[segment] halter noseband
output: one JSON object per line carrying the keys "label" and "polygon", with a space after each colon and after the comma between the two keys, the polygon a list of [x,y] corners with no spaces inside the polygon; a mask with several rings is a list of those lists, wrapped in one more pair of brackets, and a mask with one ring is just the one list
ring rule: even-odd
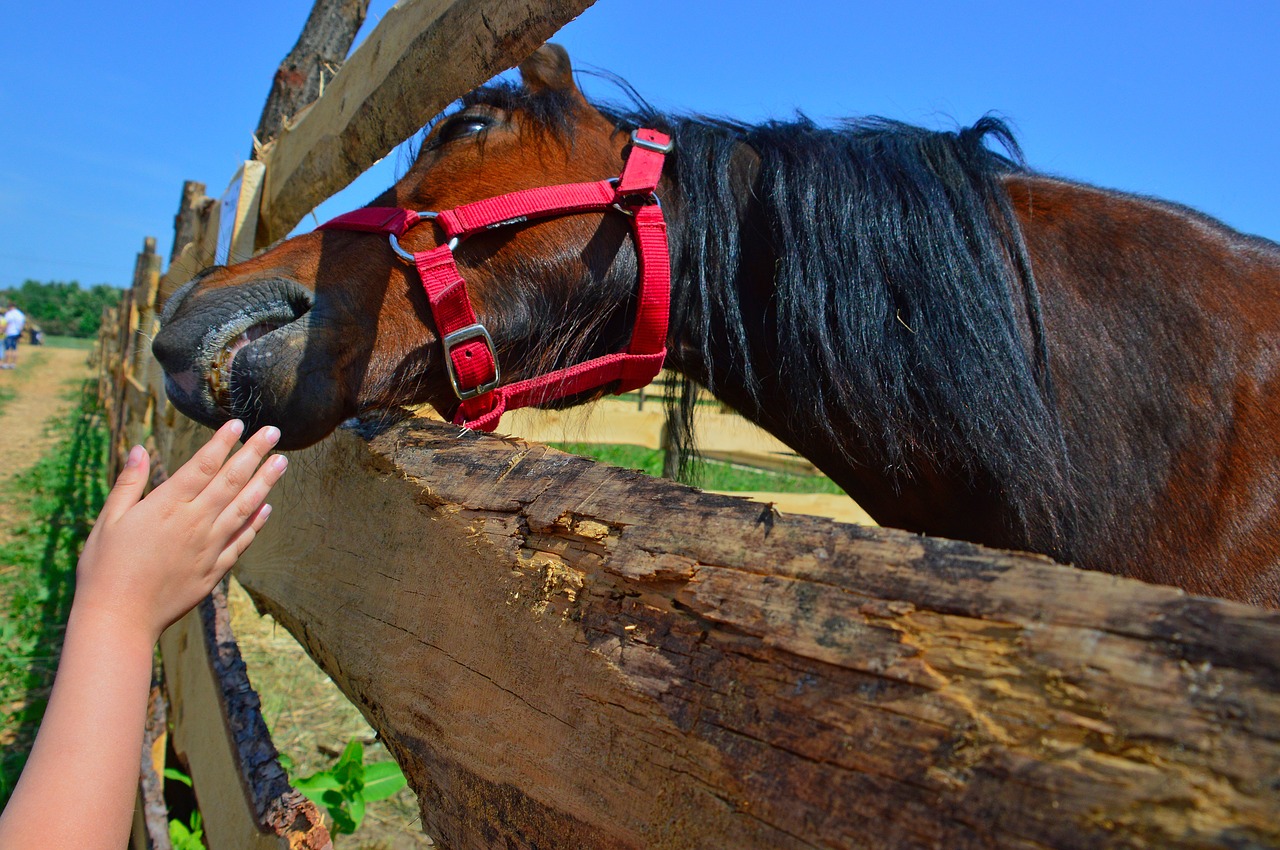
{"label": "halter noseband", "polygon": [[[443,349],[447,374],[459,402],[452,422],[474,430],[493,431],[505,410],[539,404],[617,383],[616,394],[645,387],[659,372],[664,359],[670,295],[670,264],[665,220],[655,192],[671,142],[670,137],[648,128],[631,133],[631,149],[620,177],[591,182],[526,189],[438,212],[421,212],[389,207],[366,207],[335,217],[317,229],[388,233],[392,250],[418,269]],[[502,385],[493,339],[477,316],[452,252],[459,240],[477,232],[545,217],[614,209],[631,217],[640,267],[635,325],[626,351],[610,354],[512,384]],[[428,251],[411,253],[401,248],[397,239],[423,220],[434,221],[445,234],[445,242]]]}

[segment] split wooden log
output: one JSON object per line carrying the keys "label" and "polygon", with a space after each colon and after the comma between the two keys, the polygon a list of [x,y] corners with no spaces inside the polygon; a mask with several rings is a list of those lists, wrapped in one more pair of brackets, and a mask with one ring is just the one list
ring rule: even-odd
{"label": "split wooden log", "polygon": [[254,145],[249,157],[255,157],[261,146],[273,140],[289,119],[316,99],[322,92],[325,81],[334,77],[342,65],[367,14],[369,0],[316,0],[299,37],[276,71],[254,137]]}
{"label": "split wooden log", "polygon": [[519,0],[405,0],[388,11],[375,31],[358,47],[317,100],[287,123],[260,157],[268,166],[257,232],[257,243],[261,248],[283,237],[316,205],[331,196],[421,128],[424,123],[458,97],[531,54],[555,32],[590,5],[593,0],[543,0],[537,4]]}
{"label": "split wooden log", "polygon": [[[258,604],[288,627],[376,727],[419,793],[425,831],[450,848],[1040,848],[1277,846],[1280,842],[1280,614],[970,545],[796,516],[568,456],[542,446],[467,433],[443,424],[412,420],[367,438],[345,430],[299,456],[272,500],[277,510],[237,573]],[[172,451],[181,455],[199,440],[178,435]]]}
{"label": "split wooden log", "polygon": [[244,665],[230,630],[225,594],[217,587],[212,594],[162,634],[160,645],[169,702],[174,717],[172,742],[176,753],[187,764],[210,847],[249,850],[333,850],[332,842],[317,807],[289,785],[261,715],[258,696],[249,683]]}

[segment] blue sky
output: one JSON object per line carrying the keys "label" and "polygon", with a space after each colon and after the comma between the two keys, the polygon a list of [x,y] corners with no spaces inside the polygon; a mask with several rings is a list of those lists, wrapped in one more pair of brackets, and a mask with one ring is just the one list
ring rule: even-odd
{"label": "blue sky", "polygon": [[[971,122],[990,110],[1011,120],[1033,168],[1087,182],[1175,200],[1216,216],[1235,228],[1280,240],[1280,1],[1012,3],[1008,2],[784,3],[749,0],[601,0],[557,37],[577,62],[621,74],[658,107],[749,119],[786,118],[799,108],[817,120],[874,113],[942,129]],[[155,235],[166,256],[183,179],[202,180],[218,195],[246,152],[272,73],[295,40],[311,0],[222,1],[200,4],[164,2],[10,4],[0,43],[0,288],[31,279],[127,284],[144,236]],[[319,211],[320,218],[366,202],[396,176],[393,156]],[[391,4],[374,0],[370,23]]]}

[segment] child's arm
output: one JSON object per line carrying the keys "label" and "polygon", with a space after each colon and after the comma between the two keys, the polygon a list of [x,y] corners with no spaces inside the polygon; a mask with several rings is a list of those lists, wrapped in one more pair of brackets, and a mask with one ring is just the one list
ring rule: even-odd
{"label": "child's arm", "polygon": [[17,850],[28,848],[124,848],[127,844],[140,771],[143,726],[151,674],[153,648],[161,632],[201,601],[249,545],[271,511],[263,500],[287,466],[279,454],[258,467],[280,436],[277,428],[263,428],[227,461],[244,425],[235,420],[224,425],[190,461],[142,501],[150,460],[142,447],[134,447],[90,534],[79,560],[75,593],[53,691],[29,759],[8,806],[0,816],[0,849]]}

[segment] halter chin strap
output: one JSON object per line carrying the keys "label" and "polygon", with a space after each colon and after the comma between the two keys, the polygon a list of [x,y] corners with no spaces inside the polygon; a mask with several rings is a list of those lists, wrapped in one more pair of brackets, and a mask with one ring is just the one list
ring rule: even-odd
{"label": "halter chin strap", "polygon": [[[400,208],[368,207],[343,214],[321,225],[318,229],[387,233],[394,252],[417,268],[428,297],[449,380],[459,400],[452,422],[474,430],[493,431],[504,410],[536,405],[617,383],[616,394],[644,387],[659,373],[664,359],[670,296],[670,265],[665,221],[655,192],[671,142],[670,137],[650,129],[633,130],[631,149],[620,177],[595,182],[557,185],[518,191],[439,212],[417,212]],[[458,241],[476,232],[553,216],[614,209],[631,217],[640,267],[636,319],[628,349],[504,386],[489,330],[479,321],[452,252]],[[412,254],[401,248],[397,239],[422,220],[435,221],[447,239],[434,249]]]}

